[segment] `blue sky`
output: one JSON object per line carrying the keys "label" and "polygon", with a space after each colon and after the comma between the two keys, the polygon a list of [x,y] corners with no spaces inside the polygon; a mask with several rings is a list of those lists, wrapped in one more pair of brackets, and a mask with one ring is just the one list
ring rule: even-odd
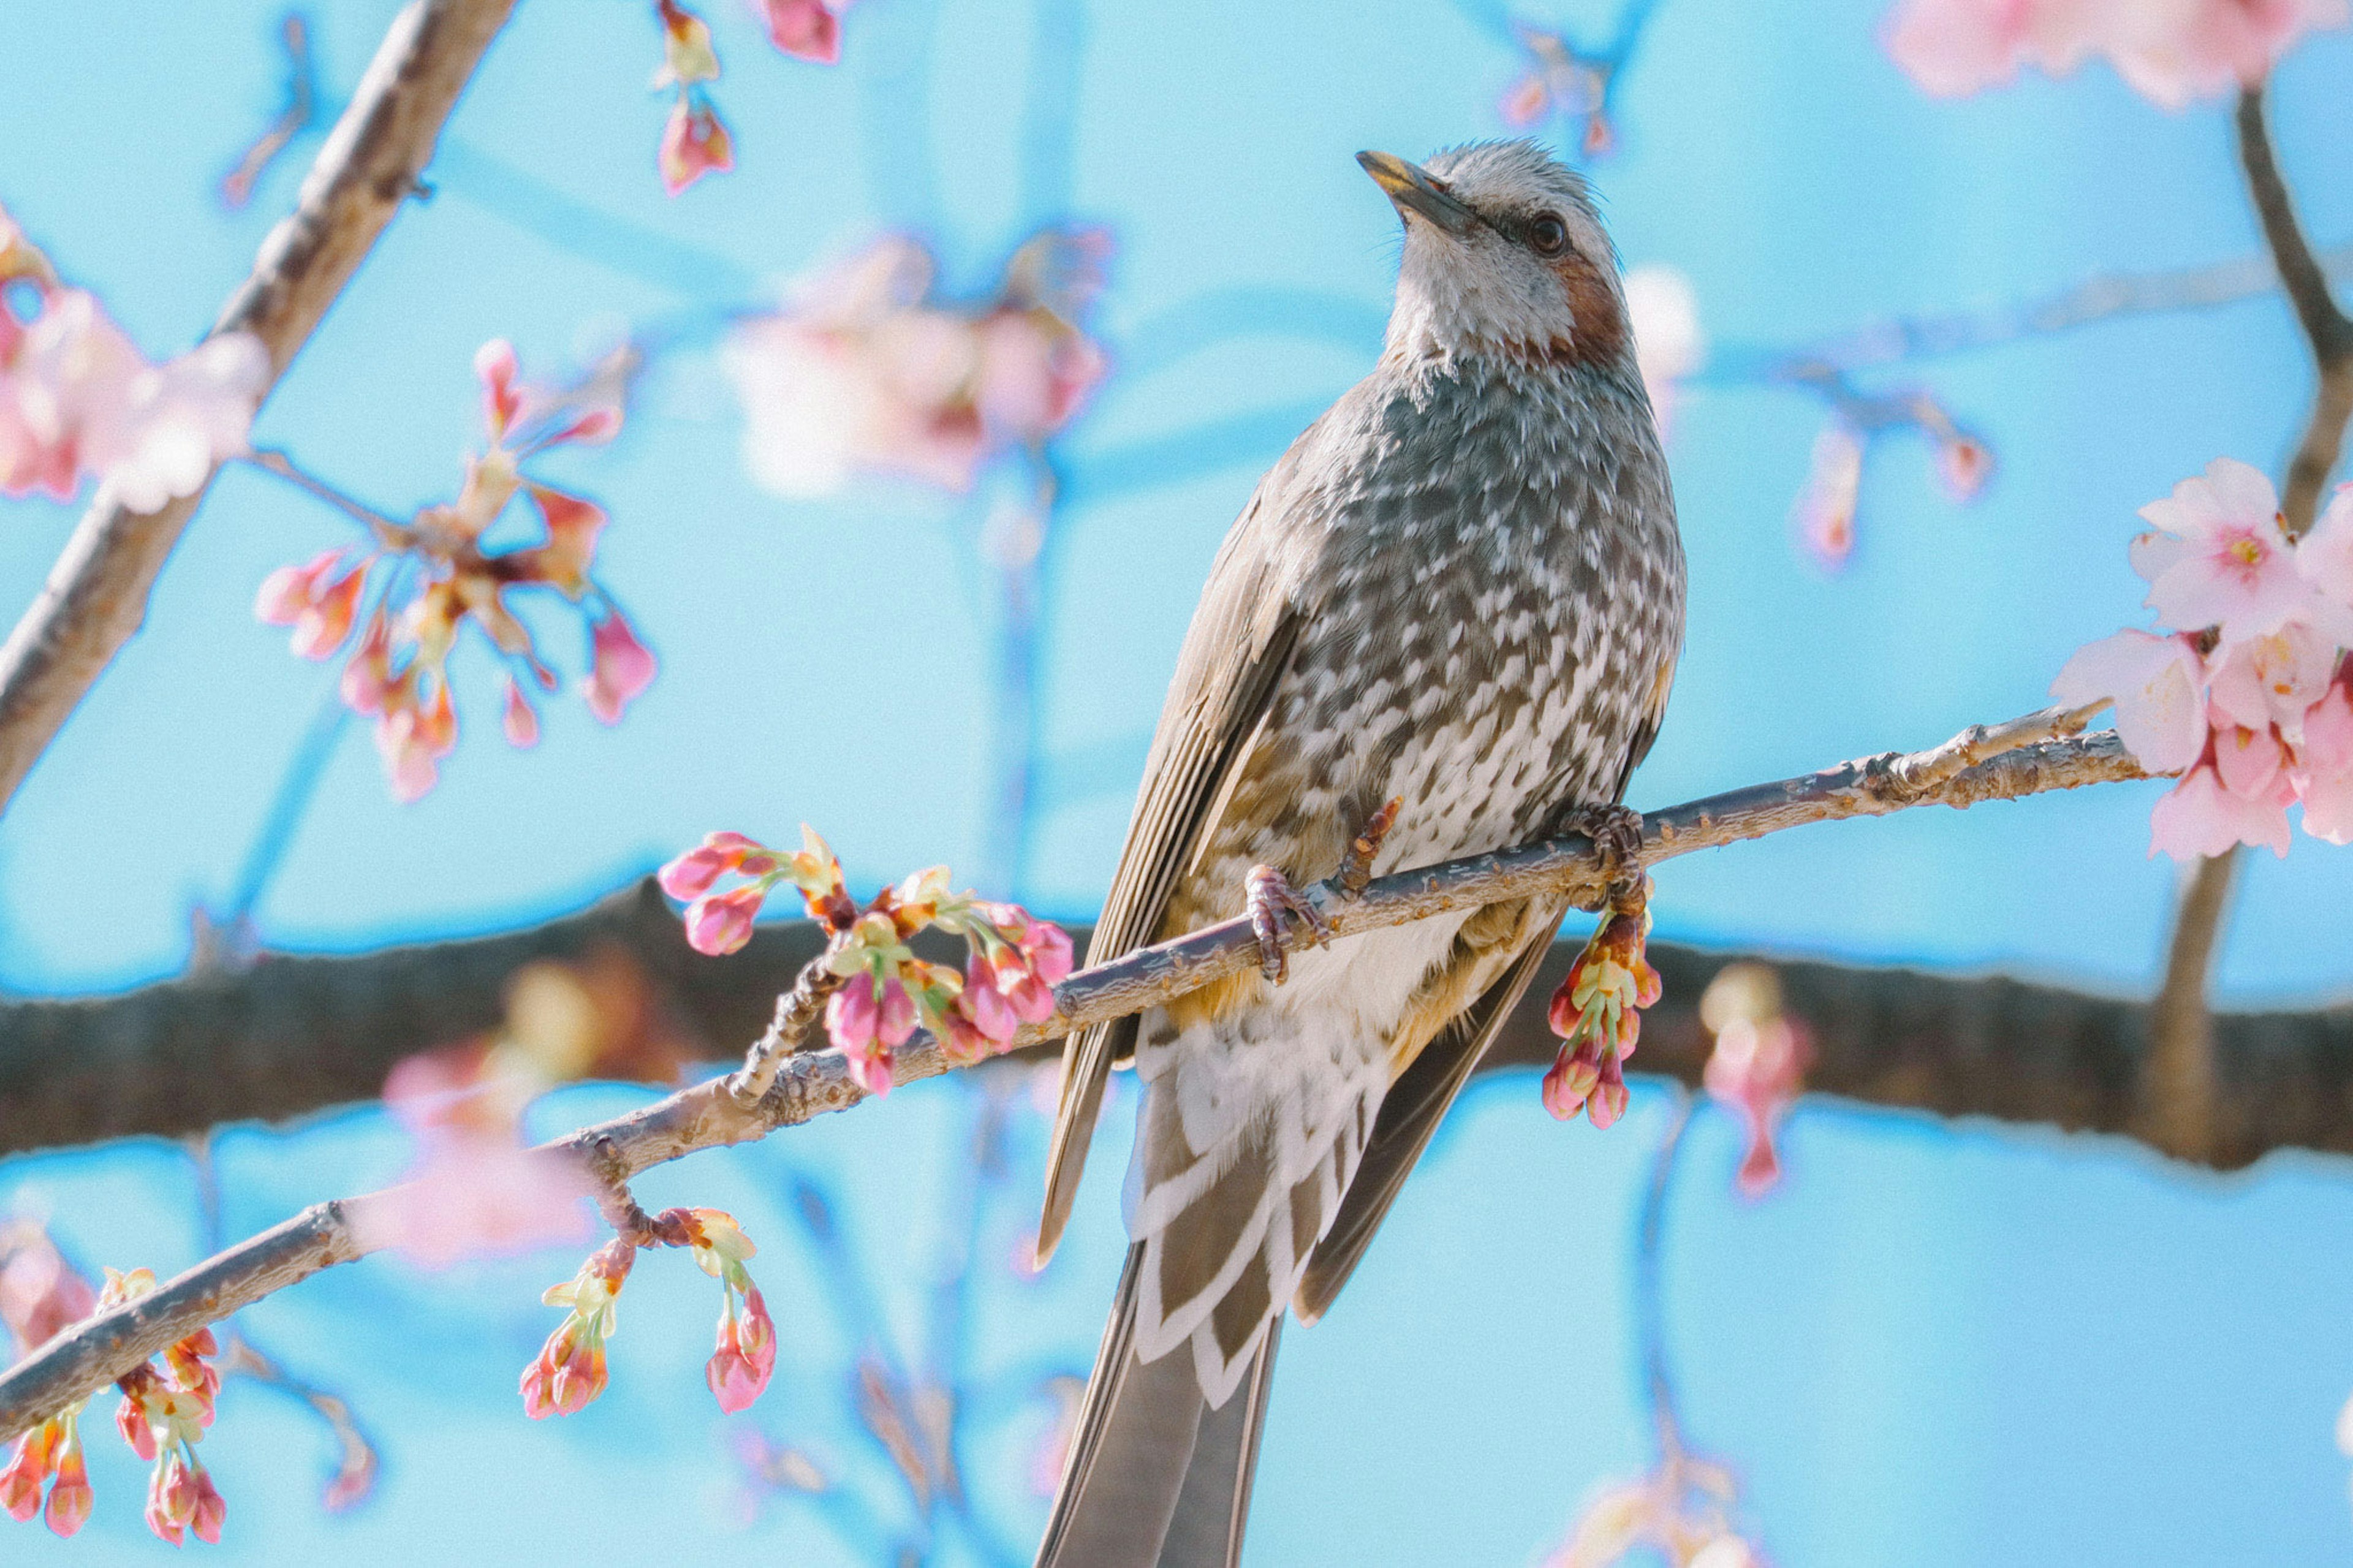
{"label": "blue sky", "polygon": [[[2339,1166],[2281,1160],[2234,1182],[2188,1181],[2127,1148],[1822,1109],[1799,1119],[1790,1191],[1757,1208],[1729,1199],[1730,1133],[1704,1120],[1676,1219],[1672,1303],[1696,1433],[1750,1472],[1768,1542],[1785,1563],[2177,1561],[2342,1555],[2353,1532],[2327,1422],[2353,1382]],[[575,906],[716,826],[774,837],[811,821],[866,882],[981,854],[991,620],[974,539],[987,507],[876,485],[828,502],[780,501],[750,487],[715,363],[694,345],[659,363],[622,441],[549,464],[612,510],[602,569],[663,660],[661,679],[617,731],[559,703],[534,753],[496,741],[489,661],[459,665],[469,734],[426,802],[395,805],[360,730],[344,734],[258,919],[268,942],[325,950],[507,925]],[[1043,0],[1082,29],[1071,206],[1120,241],[1101,325],[1123,367],[1066,444],[1075,505],[1058,542],[1043,685],[1048,805],[1023,891],[1048,910],[1085,913],[1106,884],[1153,716],[1204,568],[1261,468],[1371,361],[1393,268],[1395,218],[1350,156],[1489,136],[1515,59],[1478,15],[1429,0],[1264,6]],[[652,176],[654,29],[635,0],[523,6],[456,116],[427,203],[406,211],[265,412],[256,435],[389,510],[440,498],[476,433],[471,352],[496,334],[552,372],[624,322],[711,317],[891,223],[924,228],[959,288],[977,288],[1037,216],[1021,177],[1033,13],[963,0],[861,0],[838,70],[774,56],[736,0],[710,0],[742,167],[671,202]],[[2220,453],[2277,468],[2310,381],[2287,311],[2264,301],[2113,324],[1906,368],[1992,441],[2002,468],[1979,504],[1953,506],[1916,443],[1874,456],[1853,565],[1827,578],[1791,547],[1787,514],[1823,410],[1792,391],[1706,384],[1687,397],[1672,452],[1693,582],[1690,638],[1668,727],[1632,797],[1655,805],[2028,711],[2073,647],[2144,616],[2123,552],[2138,506]],[[1622,84],[1620,152],[1594,175],[1625,258],[1683,268],[1719,346],[1786,347],[1886,316],[2030,298],[2101,272],[2202,264],[2254,248],[2223,108],[2158,111],[2098,69],[1947,104],[1922,99],[1877,52],[1875,3],[1665,0]],[[1652,1097],[1607,1138],[1546,1121],[1529,1083],[1501,1082],[1467,1107],[1339,1312],[1288,1343],[1254,1542],[1260,1563],[1527,1561],[1595,1479],[1641,1458],[1622,1326],[1628,1203],[1664,1107]],[[232,1396],[216,1439],[240,1561],[431,1549],[469,1561],[468,1540],[737,1542],[707,1499],[726,1468],[695,1373],[705,1302],[649,1281],[623,1395],[569,1428],[525,1426],[509,1394],[562,1259],[423,1284],[370,1264],[258,1311],[279,1349],[348,1383],[393,1455],[381,1500],[354,1521],[316,1518],[301,1471],[314,1436],[261,1395]],[[223,901],[329,679],[248,615],[259,577],[341,539],[336,518],[263,475],[219,482],[160,584],[148,621],[0,820],[0,984],[71,994],[170,974],[185,961],[191,907]],[[237,214],[209,193],[278,101],[271,6],[98,1],[11,17],[21,70],[0,102],[0,202],[153,353],[192,342],[290,200],[313,139]],[[2151,984],[2174,872],[2145,857],[2147,788],[1827,826],[1678,861],[1659,876],[1662,932],[1722,943],[2052,975],[2120,992]],[[733,1192],[783,1240],[778,1181],[805,1170],[835,1185],[910,1302],[960,1097],[942,1089],[649,1180],[649,1200]],[[180,1156],[143,1148],[0,1165],[0,1204],[44,1209],[87,1258],[179,1268],[198,1250]],[[2303,839],[2286,862],[2253,862],[2221,965],[2234,999],[2314,999],[2343,991],[2353,857]],[[2323,244],[2353,237],[2353,38],[2339,33],[2293,57],[2274,92],[2280,153]],[[397,1168],[385,1131],[364,1115],[288,1136],[240,1131],[223,1153],[238,1231]],[[1117,1252],[1109,1177],[1075,1253],[991,1321],[1039,1364],[1084,1363]],[[0,601],[29,600],[75,512],[0,502]],[[348,91],[395,6],[351,0],[313,18],[328,90]],[[81,1560],[147,1554],[127,1467],[114,1468]],[[833,1422],[830,1348],[780,1388],[771,1426]],[[621,1517],[610,1500],[658,1481],[694,1519]],[[1613,5],[1552,0],[1526,15],[1599,37]],[[754,1537],[827,1560],[789,1512]],[[610,1100],[583,1089],[543,1109],[552,1127]],[[65,1561],[44,1534],[16,1532],[9,1560]],[[894,696],[864,679],[886,644]]]}

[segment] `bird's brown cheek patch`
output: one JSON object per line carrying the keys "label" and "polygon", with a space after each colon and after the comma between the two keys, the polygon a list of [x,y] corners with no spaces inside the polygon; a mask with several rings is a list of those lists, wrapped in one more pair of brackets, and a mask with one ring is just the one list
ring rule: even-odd
{"label": "bird's brown cheek patch", "polygon": [[1617,359],[1626,347],[1627,326],[1609,282],[1593,262],[1572,250],[1552,264],[1566,291],[1576,324],[1574,342],[1554,344],[1554,357],[1567,363],[1591,364]]}

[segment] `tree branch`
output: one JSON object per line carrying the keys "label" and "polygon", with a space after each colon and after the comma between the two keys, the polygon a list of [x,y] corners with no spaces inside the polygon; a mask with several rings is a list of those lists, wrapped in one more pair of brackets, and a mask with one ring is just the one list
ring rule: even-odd
{"label": "tree branch", "polygon": [[2235,110],[2239,148],[2249,191],[2279,274],[2314,356],[2317,380],[2313,409],[2285,476],[2282,500],[2287,531],[2296,537],[2312,525],[2324,485],[2339,455],[2348,421],[2353,419],[2353,324],[2334,301],[2327,275],[2306,237],[2290,192],[2276,161],[2265,124],[2263,88],[2243,89]]}
{"label": "tree branch", "polygon": [[[0,1380],[0,1441],[54,1413],[198,1328],[323,1268],[362,1256],[353,1219],[384,1194],[323,1203],[183,1274],[155,1292],[84,1322],[29,1357]],[[1890,752],[1808,775],[1725,793],[1653,815],[1645,823],[1646,860],[1657,861],[1829,818],[1882,815],[1927,803],[1957,806],[2146,775],[2111,732],[2031,744],[1982,761],[1924,788],[1905,781],[1936,773],[1924,759],[1947,754],[1947,747],[1911,757]],[[865,1099],[838,1051],[793,1057],[765,1096],[749,1106],[733,1098],[725,1077],[707,1080],[639,1110],[540,1146],[540,1157],[574,1163],[610,1184],[695,1151],[746,1142]],[[1606,871],[1587,838],[1571,837],[1377,879],[1351,899],[1321,883],[1312,892],[1338,936],[1531,896],[1563,896],[1591,905],[1602,894]],[[1025,1027],[1015,1045],[1027,1047],[1166,1002],[1258,963],[1258,942],[1245,915],[1071,975],[1056,988],[1057,1013],[1046,1024]],[[893,1084],[914,1082],[950,1069],[935,1041],[919,1033],[894,1055]]]}
{"label": "tree branch", "polygon": [[[416,184],[454,102],[512,9],[515,0],[416,0],[397,16],[343,115],[330,133],[303,186],[296,210],[266,237],[248,278],[225,306],[213,332],[250,331],[268,349],[275,384]],[[111,659],[141,626],[152,585],[203,496],[201,490],[152,513],[134,512],[102,487],[61,553],[41,592],[0,649],[0,811]]]}

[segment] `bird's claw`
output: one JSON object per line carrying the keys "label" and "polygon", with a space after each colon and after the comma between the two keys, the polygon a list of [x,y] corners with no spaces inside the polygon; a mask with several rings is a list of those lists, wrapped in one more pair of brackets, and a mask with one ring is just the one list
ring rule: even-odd
{"label": "bird's claw", "polygon": [[1402,797],[1392,797],[1369,816],[1348,847],[1337,877],[1343,894],[1352,900],[1361,896],[1371,879],[1372,865],[1388,832],[1392,829],[1402,806]]}
{"label": "bird's claw", "polygon": [[1585,805],[1576,808],[1564,822],[1566,829],[1589,837],[1602,864],[1606,904],[1616,906],[1639,898],[1646,877],[1642,868],[1643,819],[1640,813],[1618,804]]}
{"label": "bird's claw", "polygon": [[1253,866],[1246,879],[1246,899],[1249,914],[1260,948],[1262,972],[1270,982],[1280,984],[1287,979],[1288,964],[1284,939],[1286,917],[1295,917],[1304,923],[1307,942],[1319,947],[1328,944],[1335,933],[1323,913],[1293,886],[1282,872],[1267,865]]}

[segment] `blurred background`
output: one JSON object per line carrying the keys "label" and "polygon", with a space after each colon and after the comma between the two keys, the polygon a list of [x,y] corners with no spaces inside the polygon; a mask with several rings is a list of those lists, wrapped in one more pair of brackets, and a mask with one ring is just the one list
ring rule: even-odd
{"label": "blurred background", "polygon": [[[497,735],[498,667],[478,639],[456,657],[462,739],[421,801],[396,802],[364,727],[251,607],[260,579],[350,536],[332,510],[251,467],[226,471],[159,584],[146,621],[0,820],[0,984],[16,997],[115,992],[251,949],[345,952],[520,927],[584,908],[717,827],[778,841],[815,825],[862,889],[943,859],[982,891],[1084,921],[1106,888],[1166,680],[1210,555],[1262,469],[1377,353],[1397,251],[1395,214],[1351,159],[1528,130],[1588,168],[1628,268],[1641,270],[1692,579],[1689,640],[1668,725],[1630,801],[1654,807],[2033,710],[2073,647],[2144,616],[2124,552],[2140,506],[2221,454],[2276,471],[2310,401],[2308,355],[2262,263],[2222,99],[2167,112],[2097,66],[1954,101],[1926,98],[1887,58],[1876,0],[1457,0],[1285,5],[858,0],[834,67],[780,55],[740,0],[707,5],[737,167],[668,196],[658,175],[659,29],[639,0],[522,5],[459,106],[427,179],[261,415],[254,437],[396,516],[448,496],[480,437],[474,350],[505,336],[543,381],[643,349],[618,440],[550,453],[535,469],[609,510],[597,573],[659,661],[659,677],[616,728],[558,697],[532,751]],[[1788,1123],[1785,1182],[1757,1202],[1735,1195],[1737,1125],[1700,1108],[1663,1205],[1662,1314],[1685,1438],[1736,1475],[1741,1528],[1782,1564],[2322,1561],[2353,1551],[2336,1413],[2353,1386],[2353,1175],[2339,1158],[2285,1152],[2228,1178],[2167,1164],[2139,1144],[1808,1100]],[[785,1343],[775,1387],[745,1417],[717,1417],[700,1382],[710,1283],[677,1257],[648,1258],[629,1286],[611,1393],[577,1417],[524,1422],[512,1382],[554,1317],[535,1297],[577,1261],[565,1251],[429,1273],[379,1258],[269,1299],[239,1321],[280,1365],[347,1405],[382,1464],[363,1500],[323,1508],[338,1439],[304,1403],[232,1379],[205,1453],[229,1500],[229,1559],[483,1562],[551,1553],[836,1563],[1026,1562],[1046,1508],[1035,1474],[1117,1273],[1128,1103],[1113,1105],[1070,1244],[1041,1279],[1019,1270],[1044,1147],[1035,1083],[1008,1070],[946,1082],[642,1178],[644,1202],[718,1204],[744,1222]],[[1610,1132],[1546,1119],[1529,1073],[1476,1084],[1332,1318],[1287,1340],[1249,1539],[1256,1563],[1539,1563],[1601,1489],[1653,1463],[1633,1295],[1636,1216],[1680,1094],[1648,1079]],[[0,204],[153,355],[189,345],[248,268],[397,7],[364,0],[304,12],[318,112],[235,205],[221,184],[288,100],[280,5],[90,3],[12,15]],[[2155,988],[2178,877],[2146,850],[2153,785],[1824,826],[1674,861],[1658,874],[1658,935],[1716,948],[2026,976],[2125,997]],[[928,247],[942,310],[988,310],[1025,239],[1075,226],[1104,278],[1053,301],[1104,361],[1072,416],[943,483],[862,470],[820,487],[747,458],[744,329],[893,232]],[[178,1269],[310,1202],[393,1180],[406,1143],[377,1110],[279,1127],[19,1154],[0,1163],[0,1213],[38,1220],[77,1262]],[[2219,1004],[2306,1007],[2345,994],[2353,858],[2301,837],[2288,858],[2249,858],[2216,970]],[[2273,79],[2274,136],[2316,245],[2353,239],[2353,34],[2301,46]],[[26,1524],[0,1535],[11,1563],[149,1560],[135,1461],[94,1443],[97,1515],[70,1544]],[[0,500],[0,602],[33,597],[78,509]],[[2033,312],[2094,279],[2177,273],[2195,309]],[[649,1089],[584,1084],[533,1106],[537,1136],[643,1102]],[[934,1389],[958,1411],[959,1485],[917,1457]],[[532,621],[574,675],[573,620]]]}

